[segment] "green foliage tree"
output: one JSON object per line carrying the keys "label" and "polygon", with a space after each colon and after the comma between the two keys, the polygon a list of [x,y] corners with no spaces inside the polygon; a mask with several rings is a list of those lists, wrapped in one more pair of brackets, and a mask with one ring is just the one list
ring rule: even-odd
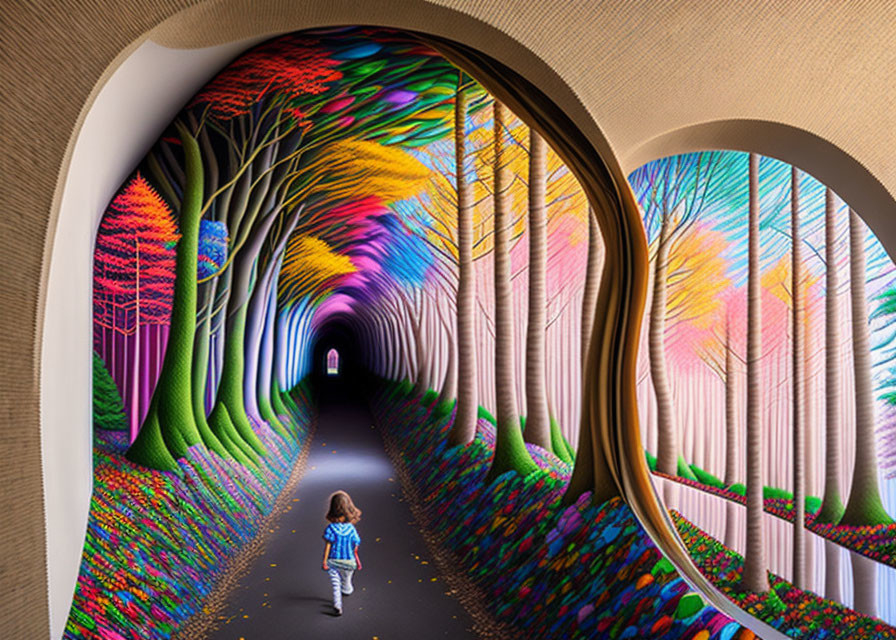
{"label": "green foliage tree", "polygon": [[95,351],[93,357],[93,425],[98,429],[122,431],[129,429],[122,400],[117,388],[102,359]]}

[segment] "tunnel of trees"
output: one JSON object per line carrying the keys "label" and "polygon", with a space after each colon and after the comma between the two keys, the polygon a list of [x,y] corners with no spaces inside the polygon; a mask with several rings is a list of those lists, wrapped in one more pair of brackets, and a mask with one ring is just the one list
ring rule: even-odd
{"label": "tunnel of trees", "polygon": [[[736,605],[782,632],[813,637],[896,637],[896,528],[895,439],[894,314],[896,271],[884,250],[845,203],[813,178],[778,160],[733,152],[705,152],[659,159],[632,173],[614,210],[607,175],[578,166],[574,142],[545,135],[544,118],[513,93],[490,92],[468,74],[488,66],[450,45],[384,29],[348,28],[286,35],[237,57],[192,99],[128,178],[106,210],[97,234],[94,273],[94,408],[96,481],[82,566],[65,638],[169,637],[200,610],[231,556],[255,536],[313,436],[315,381],[325,376],[328,350],[338,351],[340,374],[367,393],[385,439],[402,452],[406,475],[438,499],[430,506],[458,516],[458,532],[442,532],[473,583],[493,596],[491,615],[532,637],[749,637],[722,609]],[[474,525],[497,532],[493,549],[465,546],[463,530]],[[513,582],[492,585],[476,569],[483,553]],[[457,468],[439,480],[425,473],[424,458]],[[637,206],[644,227],[628,230],[618,211]],[[510,511],[469,500],[469,495],[502,496]],[[640,284],[630,263],[641,260],[649,278]]]}

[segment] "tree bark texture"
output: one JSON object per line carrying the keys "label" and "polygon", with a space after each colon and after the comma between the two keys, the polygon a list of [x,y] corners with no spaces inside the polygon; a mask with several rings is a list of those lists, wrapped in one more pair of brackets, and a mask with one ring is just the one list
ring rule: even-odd
{"label": "tree bark texture", "polygon": [[803,273],[801,243],[799,224],[799,173],[795,166],[791,169],[791,255],[792,327],[793,344],[792,353],[792,396],[793,484],[794,506],[792,583],[800,589],[807,588],[806,582],[805,487],[805,461],[806,449],[804,440],[805,426],[803,391],[804,387],[805,338],[804,326]]}
{"label": "tree bark texture", "polygon": [[656,394],[658,439],[657,452],[657,471],[673,476],[678,474],[680,453],[679,436],[675,419],[675,411],[672,394],[668,378],[665,348],[665,320],[667,297],[667,284],[668,262],[670,250],[670,223],[669,214],[664,212],[658,239],[654,267],[654,288],[650,314],[648,343],[651,377]]}
{"label": "tree bark texture", "polygon": [[725,484],[729,486],[739,481],[740,475],[739,453],[740,449],[739,443],[736,405],[737,391],[737,373],[735,367],[736,358],[734,356],[731,341],[731,315],[729,311],[726,315],[725,370],[725,415],[726,441]]}
{"label": "tree bark texture", "polygon": [[168,342],[161,373],[143,426],[127,453],[128,460],[157,470],[180,471],[175,459],[185,457],[188,448],[201,440],[193,415],[191,374],[196,314],[199,228],[201,217],[203,189],[203,170],[198,142],[181,122],[177,126],[185,154],[185,185],[179,223],[181,236],[176,252],[176,271]]}
{"label": "tree bark texture", "polygon": [[876,424],[870,341],[865,287],[866,267],[864,244],[864,225],[858,216],[850,209],[849,218],[850,250],[850,285],[852,320],[852,333],[855,391],[856,432],[855,461],[849,497],[840,524],[856,526],[882,524],[892,522],[882,503],[879,487],[879,480],[875,434]]}
{"label": "tree bark texture", "polygon": [[456,164],[458,231],[458,263],[459,269],[456,310],[457,314],[457,344],[458,394],[455,421],[449,436],[449,444],[454,445],[467,445],[475,438],[479,407],[477,393],[478,382],[475,325],[476,299],[473,257],[473,191],[467,181],[465,167],[465,156],[467,95],[459,88],[456,95],[454,128]]}
{"label": "tree bark texture", "polygon": [[588,254],[582,308],[581,331],[581,360],[583,368],[587,359],[589,343],[595,319],[595,311],[601,276],[601,269],[603,265],[603,246],[594,211],[589,204],[587,213],[588,221]]}
{"label": "tree bark texture", "polygon": [[764,514],[763,493],[762,444],[762,398],[761,287],[759,231],[759,203],[758,182],[759,156],[750,153],[749,164],[749,237],[747,357],[747,468],[746,472],[747,536],[742,583],[743,588],[754,593],[765,593],[769,590],[763,523]]}
{"label": "tree bark texture", "polygon": [[529,196],[529,264],[528,319],[526,341],[526,426],[523,434],[525,441],[543,448],[548,451],[552,451],[550,416],[548,408],[546,380],[546,310],[547,220],[545,200],[546,180],[547,145],[537,132],[530,130],[528,190]]}
{"label": "tree bark texture", "polygon": [[513,298],[509,249],[513,218],[507,198],[510,183],[503,137],[507,115],[505,106],[496,100],[494,104],[494,250],[495,342],[496,439],[494,458],[488,476],[491,480],[508,471],[515,471],[524,476],[538,469],[527,450],[522,435],[516,398],[516,384],[514,366]]}
{"label": "tree bark texture", "polygon": [[815,520],[820,523],[838,523],[844,512],[839,489],[841,464],[839,439],[841,428],[841,413],[842,391],[840,379],[840,369],[842,365],[840,353],[839,306],[838,296],[839,280],[836,250],[836,233],[834,195],[831,190],[827,188],[825,207],[825,256],[826,268],[825,329],[825,480],[822,506]]}

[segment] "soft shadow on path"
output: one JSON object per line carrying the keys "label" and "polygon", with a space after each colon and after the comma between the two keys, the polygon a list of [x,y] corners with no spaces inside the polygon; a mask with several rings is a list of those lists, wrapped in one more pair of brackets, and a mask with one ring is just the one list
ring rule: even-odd
{"label": "soft shadow on path", "polygon": [[[305,473],[294,493],[290,510],[280,518],[263,552],[228,600],[217,628],[207,636],[214,640],[312,640],[316,639],[365,640],[424,640],[430,638],[477,638],[471,630],[472,622],[457,600],[445,594],[449,587],[438,577],[416,523],[402,497],[400,484],[367,409],[354,390],[335,381],[319,389],[320,414]],[[362,539],[360,550],[363,570],[354,574],[355,593],[345,598],[343,617],[333,617],[329,581],[321,566],[324,545],[321,536],[326,525],[325,516],[328,496],[337,489],[347,490],[364,515],[357,527]]]}

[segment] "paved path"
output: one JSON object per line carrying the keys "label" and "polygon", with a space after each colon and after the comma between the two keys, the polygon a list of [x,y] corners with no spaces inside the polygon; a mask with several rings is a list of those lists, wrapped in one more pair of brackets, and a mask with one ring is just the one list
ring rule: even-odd
{"label": "paved path", "polygon": [[[322,390],[318,428],[311,444],[307,470],[294,493],[292,507],[280,519],[264,551],[231,596],[219,628],[208,636],[213,640],[427,640],[431,638],[475,639],[470,618],[456,600],[446,594],[448,587],[436,573],[412,515],[403,500],[399,481],[376,433],[368,409],[347,389],[336,386]],[[364,569],[354,575],[355,592],[344,600],[344,613],[340,618],[332,615],[330,586],[327,575],[321,568],[327,499],[336,488],[348,491],[364,515],[357,527],[363,541],[359,550]]]}

